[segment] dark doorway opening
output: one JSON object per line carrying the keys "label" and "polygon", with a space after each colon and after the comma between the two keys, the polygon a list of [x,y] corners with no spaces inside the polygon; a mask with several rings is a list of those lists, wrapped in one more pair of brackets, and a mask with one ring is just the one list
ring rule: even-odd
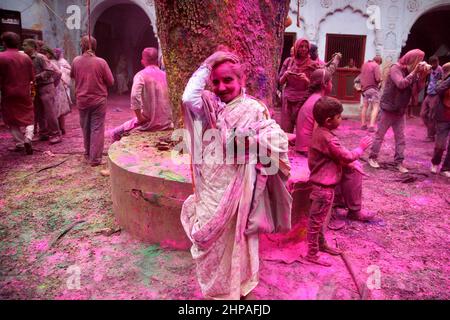
{"label": "dark doorway opening", "polygon": [[296,40],[296,33],[288,32],[287,31],[284,35],[284,41],[282,55],[281,62],[279,68],[280,70],[285,60],[286,59],[291,56],[290,51],[291,53],[291,49],[294,45]]}
{"label": "dark doorway opening", "polygon": [[450,32],[449,34],[448,29],[450,18],[450,5],[448,6],[440,7],[426,13],[419,18],[413,26],[411,30],[405,47],[403,47],[401,55],[403,55],[410,50],[417,48],[425,52],[427,59],[436,54],[440,59],[441,65],[450,61]]}
{"label": "dark doorway opening", "polygon": [[[342,53],[341,67],[337,69],[333,76],[333,89],[331,96],[347,103],[358,103],[360,100],[360,93],[354,89],[354,79],[359,75],[361,67],[364,61],[366,42],[366,36],[359,35],[326,34],[326,50],[325,61],[330,61],[334,53],[338,52]],[[352,59],[353,63],[349,63]]]}
{"label": "dark doorway opening", "polygon": [[149,47],[153,47],[158,48],[158,42],[152,28],[151,21],[143,10],[136,5],[132,4],[119,4],[109,8],[102,13],[96,22],[93,35],[97,40],[97,50],[96,54],[107,61],[116,79],[117,69],[121,55],[125,58],[125,63],[121,63],[122,74],[124,69],[128,70],[127,81],[130,90],[134,74],[142,69],[141,62],[141,53],[144,48]]}

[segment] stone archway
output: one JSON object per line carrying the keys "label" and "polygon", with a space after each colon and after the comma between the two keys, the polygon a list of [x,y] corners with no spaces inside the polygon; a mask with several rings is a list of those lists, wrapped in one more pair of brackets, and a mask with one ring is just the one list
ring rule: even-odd
{"label": "stone archway", "polygon": [[[377,48],[380,42],[376,30],[369,30],[367,27],[368,14],[362,9],[355,6],[348,5],[344,7],[337,7],[329,11],[319,20],[317,24],[310,24],[307,33],[308,37],[316,39],[319,49],[320,56],[325,57],[326,41],[326,34],[329,33],[356,35],[362,35],[366,36],[366,41],[364,61],[368,60],[378,53]],[[338,23],[341,21],[345,21],[348,23]]]}
{"label": "stone archway", "polygon": [[409,0],[408,2],[407,9],[410,13],[406,23],[403,23],[402,36],[402,40],[401,47],[405,46],[410,34],[410,32],[415,23],[423,16],[428,13],[435,11],[439,11],[441,9],[449,6],[450,5],[448,0],[442,0],[426,1],[421,4],[415,0]]}
{"label": "stone archway", "polygon": [[411,49],[418,48],[422,49],[426,54],[427,58],[437,53],[443,63],[450,61],[450,56],[448,53],[450,50],[450,36],[447,29],[442,27],[447,24],[450,19],[450,4],[447,0],[445,3],[439,4],[435,4],[431,7],[414,16],[413,22],[409,27],[407,37],[402,44],[402,55]]}
{"label": "stone archway", "polygon": [[[148,17],[151,23],[154,33],[157,34],[156,17],[155,8],[154,10],[153,0],[92,0],[91,3],[91,25],[93,29],[98,19],[104,11],[113,6],[121,4],[130,4],[135,5],[142,9]],[[84,16],[82,23],[84,30],[82,31],[86,32],[88,23],[87,22],[87,16]]]}
{"label": "stone archway", "polygon": [[120,0],[109,0],[98,3],[94,8],[91,15],[91,33],[97,40],[97,55],[105,59],[108,63],[116,78],[116,69],[120,57],[124,56],[126,61],[128,73],[128,83],[130,88],[133,77],[142,67],[140,62],[142,50],[146,47],[154,47],[159,48],[159,44],[154,31],[154,27],[149,14],[139,4],[134,1]]}

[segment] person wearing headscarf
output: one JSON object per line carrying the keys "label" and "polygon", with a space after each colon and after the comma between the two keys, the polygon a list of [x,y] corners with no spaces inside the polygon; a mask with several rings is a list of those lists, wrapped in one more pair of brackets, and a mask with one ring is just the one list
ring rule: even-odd
{"label": "person wearing headscarf", "polygon": [[61,48],[55,48],[54,51],[58,65],[61,70],[62,74],[62,78],[61,79],[66,88],[68,98],[69,98],[70,103],[72,103],[70,96],[70,86],[71,80],[70,76],[71,66],[69,62],[65,59],[63,49]]}
{"label": "person wearing headscarf", "polygon": [[325,62],[320,59],[319,56],[318,50],[318,46],[314,44],[311,44],[310,52],[310,56],[313,61],[318,62],[321,67],[325,66],[326,65]]}
{"label": "person wearing headscarf", "polygon": [[421,79],[426,71],[425,67],[420,62],[424,60],[425,53],[417,48],[408,52],[395,64],[390,69],[382,97],[380,102],[381,112],[381,116],[369,158],[369,165],[374,168],[380,168],[377,159],[386,133],[391,126],[394,132],[395,146],[395,156],[394,161],[397,168],[401,173],[408,173],[408,169],[403,166],[405,148],[406,144],[404,131],[405,129],[405,115],[412,95],[413,85]]}
{"label": "person wearing headscarf", "polygon": [[[311,44],[307,39],[303,38],[295,41],[293,58],[290,62],[286,70],[279,78],[280,85],[284,87],[282,94],[281,126],[284,131],[288,133],[293,133],[297,117],[298,111],[300,107],[299,103],[306,94],[310,82],[309,78],[313,72],[321,67],[320,63],[311,59],[310,54]],[[340,54],[335,54],[330,67],[334,69],[333,71],[329,70],[333,73],[339,62],[341,57]]]}
{"label": "person wearing headscarf", "polygon": [[[192,243],[191,254],[196,264],[197,276],[202,293],[207,299],[236,300],[248,295],[259,283],[259,232],[286,231],[290,229],[290,215],[292,200],[285,183],[290,174],[287,136],[270,116],[267,106],[262,102],[248,95],[245,91],[245,75],[239,59],[234,53],[218,51],[209,56],[189,80],[182,98],[185,129],[189,132],[188,147],[192,160],[192,176],[194,193],[184,202],[181,215],[182,226]],[[267,155],[258,154],[258,159],[254,158],[258,149],[267,151]],[[212,92],[205,90],[208,82],[211,84]],[[262,165],[261,158],[268,160],[267,165]]]}

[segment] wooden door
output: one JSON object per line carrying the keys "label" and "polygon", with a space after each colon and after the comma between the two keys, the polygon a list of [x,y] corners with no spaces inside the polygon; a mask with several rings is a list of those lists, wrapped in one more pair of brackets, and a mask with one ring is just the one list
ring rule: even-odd
{"label": "wooden door", "polygon": [[[340,66],[333,77],[333,90],[331,95],[339,99],[343,102],[351,103],[360,101],[360,93],[354,90],[353,85],[354,79],[359,75],[361,66],[364,64],[366,37],[365,35],[353,35],[331,34],[327,34],[326,41],[326,61],[331,60],[333,54],[339,51],[343,55]],[[348,66],[351,59],[353,59],[355,66],[354,68],[345,68]]]}

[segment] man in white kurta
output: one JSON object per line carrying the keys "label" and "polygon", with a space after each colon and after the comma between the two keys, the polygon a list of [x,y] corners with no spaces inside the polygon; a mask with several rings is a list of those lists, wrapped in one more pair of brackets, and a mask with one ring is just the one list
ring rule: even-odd
{"label": "man in white kurta", "polygon": [[159,69],[158,64],[158,51],[154,48],[145,48],[142,53],[142,58],[141,62],[145,68],[136,74],[133,81],[131,96],[131,109],[134,110],[136,117],[116,128],[111,133],[113,140],[117,141],[126,133],[137,127],[142,131],[163,131],[173,128],[172,113],[169,99],[167,81],[165,72]]}

